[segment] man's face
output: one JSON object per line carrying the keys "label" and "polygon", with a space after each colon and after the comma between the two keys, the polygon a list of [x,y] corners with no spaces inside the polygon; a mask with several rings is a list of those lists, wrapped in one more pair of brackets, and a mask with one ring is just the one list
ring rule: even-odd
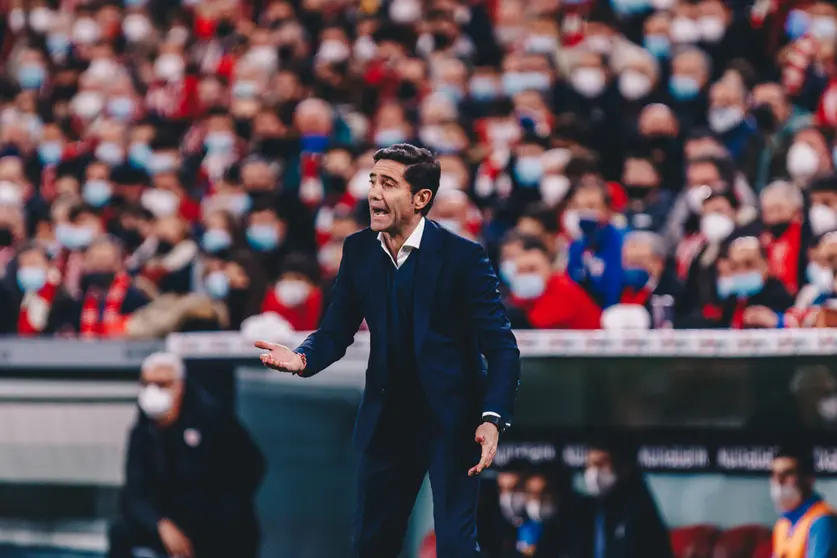
{"label": "man's face", "polygon": [[837,211],[837,192],[831,191],[822,191],[820,192],[815,192],[811,194],[811,205],[824,205],[836,211]]}
{"label": "man's face", "polygon": [[404,177],[405,165],[397,162],[383,159],[375,163],[370,174],[370,187],[368,195],[368,200],[370,205],[371,227],[373,231],[382,232],[397,233],[405,227],[417,221],[421,211],[430,202],[432,195],[431,190],[424,189],[413,195],[411,186]]}
{"label": "man's face", "polygon": [[777,457],[771,464],[770,484],[771,488],[771,496],[780,511],[787,512],[797,508],[802,502],[803,498],[812,492],[813,479],[802,474],[800,470],[798,460],[790,457]]}
{"label": "man's face", "polygon": [[611,456],[608,452],[598,449],[591,449],[587,452],[586,461],[586,468],[590,469],[592,468],[611,473],[615,473]]}
{"label": "man's face", "polygon": [[273,190],[275,183],[273,173],[268,163],[261,161],[249,163],[242,168],[242,181],[247,191],[268,191]]}
{"label": "man's face", "polygon": [[721,182],[721,178],[717,168],[714,164],[706,162],[704,163],[698,163],[690,164],[687,169],[687,184],[689,188],[697,187],[707,185],[716,189]]}
{"label": "man's face", "polygon": [[733,243],[729,250],[729,255],[726,266],[726,271],[728,275],[736,275],[749,273],[754,271],[766,276],[767,272],[767,264],[757,245],[755,245],[756,239],[753,239],[754,242],[748,242],[740,241],[737,243]]}
{"label": "man's face", "polygon": [[177,420],[180,410],[180,402],[182,401],[185,385],[184,381],[176,376],[175,372],[171,367],[163,365],[149,368],[143,371],[140,380],[140,386],[144,389],[153,386],[170,394],[172,398],[173,402],[169,410],[160,417],[155,420],[159,423],[169,424]]}
{"label": "man's face", "polygon": [[774,191],[763,197],[761,201],[762,216],[762,220],[765,225],[773,225],[787,223],[795,218],[798,214],[798,208],[794,207],[786,197],[780,193]]}
{"label": "man's face", "polygon": [[45,271],[48,269],[49,263],[44,253],[39,250],[29,250],[19,255],[18,262],[19,268],[35,268],[42,269]]}
{"label": "man's face", "polygon": [[551,266],[547,255],[541,250],[534,249],[522,251],[515,259],[515,267],[517,276],[530,274],[540,276],[546,283],[551,275]]}
{"label": "man's face", "polygon": [[740,90],[734,82],[723,80],[714,85],[710,91],[710,103],[712,108],[725,108],[727,107],[744,108],[744,101]]}
{"label": "man's face", "polygon": [[519,474],[515,472],[501,472],[497,474],[497,483],[500,494],[502,494],[516,491],[519,485],[521,479]]}
{"label": "man's face", "polygon": [[820,132],[814,129],[807,129],[800,131],[796,136],[794,141],[806,144],[813,148],[816,153],[819,164],[817,171],[822,172],[831,169],[831,164],[832,158],[826,142],[824,138]]}
{"label": "man's face", "polygon": [[659,278],[662,272],[663,263],[660,258],[655,256],[651,247],[648,242],[636,240],[627,241],[623,246],[623,268],[628,269],[635,268],[642,269],[648,272],[652,277]]}
{"label": "man's face", "polygon": [[734,220],[736,216],[735,210],[730,203],[729,200],[723,197],[715,197],[703,203],[702,210],[702,214],[705,215],[712,213],[716,213],[724,215]]}
{"label": "man's face", "polygon": [[672,65],[672,74],[678,76],[694,79],[698,84],[701,89],[705,86],[708,78],[704,65],[704,61],[699,54],[692,52],[686,52],[674,58]]}
{"label": "man's face", "polygon": [[606,218],[608,213],[608,209],[602,192],[597,188],[583,188],[577,191],[571,202],[570,207],[579,211],[592,215],[596,215],[598,222],[603,222]]}
{"label": "man's face", "polygon": [[622,183],[629,189],[628,194],[633,197],[630,189],[633,187],[651,189],[659,186],[659,178],[655,169],[649,160],[645,159],[627,159],[623,170]]}
{"label": "man's face", "polygon": [[105,242],[101,242],[92,246],[86,251],[84,259],[84,268],[87,273],[114,273],[118,272],[120,268],[119,251],[117,247],[112,244]]}
{"label": "man's face", "polygon": [[768,83],[759,85],[753,89],[752,96],[754,106],[765,105],[769,106],[777,122],[781,123],[785,122],[790,115],[790,110],[787,99],[782,86],[776,83]]}

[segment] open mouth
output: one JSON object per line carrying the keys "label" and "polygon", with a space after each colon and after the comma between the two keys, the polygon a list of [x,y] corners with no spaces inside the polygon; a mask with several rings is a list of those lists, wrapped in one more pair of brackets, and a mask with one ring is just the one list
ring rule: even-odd
{"label": "open mouth", "polygon": [[373,208],[371,209],[373,217],[374,216],[385,216],[389,214],[389,211],[383,208]]}

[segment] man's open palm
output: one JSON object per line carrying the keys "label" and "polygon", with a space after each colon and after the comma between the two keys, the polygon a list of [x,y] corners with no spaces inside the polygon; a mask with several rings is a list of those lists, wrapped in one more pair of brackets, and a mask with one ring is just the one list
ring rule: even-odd
{"label": "man's open palm", "polygon": [[297,373],[302,371],[305,366],[303,361],[299,354],[296,353],[287,347],[280,344],[263,341],[257,341],[255,346],[268,352],[261,355],[261,360],[264,365],[275,370],[284,372]]}

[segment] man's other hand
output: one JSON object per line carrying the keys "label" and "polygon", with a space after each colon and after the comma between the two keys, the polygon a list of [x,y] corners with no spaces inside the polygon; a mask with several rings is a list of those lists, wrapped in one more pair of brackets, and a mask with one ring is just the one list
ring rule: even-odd
{"label": "man's other hand", "polygon": [[305,369],[305,364],[301,356],[287,347],[280,344],[263,341],[257,341],[255,346],[268,352],[261,355],[261,360],[264,365],[270,368],[278,371],[294,373],[300,372]]}
{"label": "man's other hand", "polygon": [[490,466],[496,454],[499,440],[499,429],[493,424],[484,421],[477,429],[474,440],[482,446],[481,458],[479,463],[468,471],[469,477],[478,474]]}
{"label": "man's other hand", "polygon": [[169,557],[176,558],[194,558],[194,553],[191,542],[179,528],[174,523],[167,519],[163,519],[158,524],[158,532],[161,540]]}

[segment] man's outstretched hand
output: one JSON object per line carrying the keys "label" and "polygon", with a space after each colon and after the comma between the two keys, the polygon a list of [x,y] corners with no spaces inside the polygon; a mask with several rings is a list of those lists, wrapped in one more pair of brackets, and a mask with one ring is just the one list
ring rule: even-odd
{"label": "man's outstretched hand", "polygon": [[477,475],[490,466],[497,452],[499,437],[499,431],[496,426],[488,422],[484,422],[477,428],[474,440],[482,446],[481,458],[479,463],[468,471],[469,476]]}
{"label": "man's outstretched hand", "polygon": [[264,365],[272,369],[283,372],[298,373],[304,370],[305,364],[301,356],[287,347],[280,344],[263,341],[257,341],[255,347],[268,351],[260,356],[261,360]]}

